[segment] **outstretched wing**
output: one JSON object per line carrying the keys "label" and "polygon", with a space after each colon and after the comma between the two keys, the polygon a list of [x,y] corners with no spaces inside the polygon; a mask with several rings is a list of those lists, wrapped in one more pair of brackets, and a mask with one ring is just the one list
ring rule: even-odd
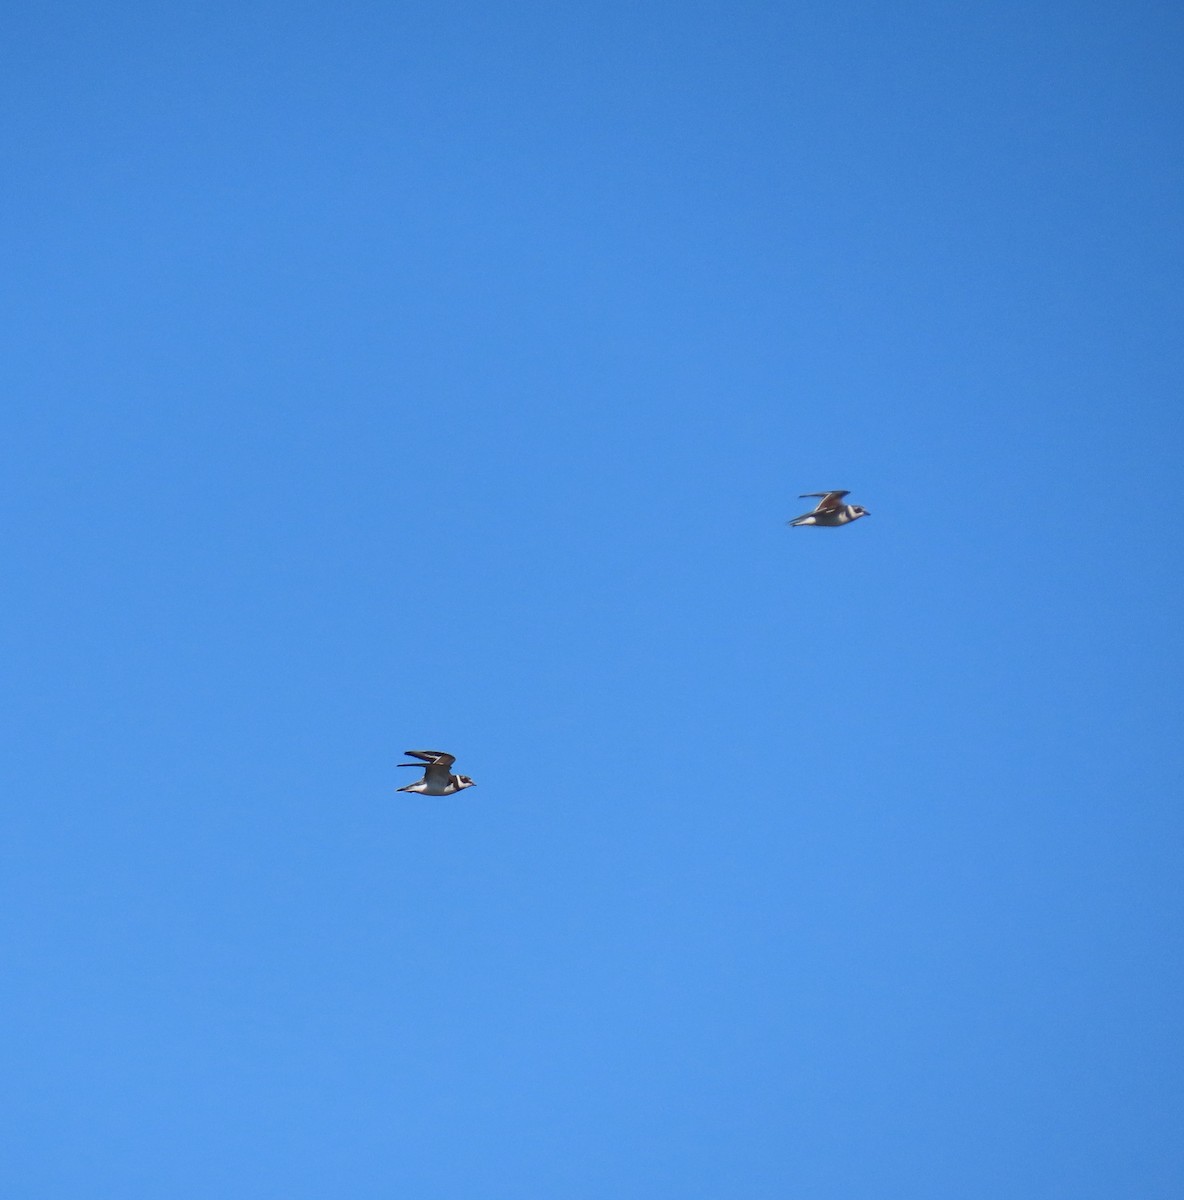
{"label": "outstretched wing", "polygon": [[850,494],[850,490],[833,490],[828,492],[810,493],[802,494],[800,498],[819,498],[819,502],[814,511],[821,511],[837,507],[845,496]]}
{"label": "outstretched wing", "polygon": [[441,766],[448,770],[455,761],[455,756],[441,751],[417,750],[406,750],[404,755],[422,760],[418,763],[407,763],[397,764],[401,766],[421,766],[425,764]]}

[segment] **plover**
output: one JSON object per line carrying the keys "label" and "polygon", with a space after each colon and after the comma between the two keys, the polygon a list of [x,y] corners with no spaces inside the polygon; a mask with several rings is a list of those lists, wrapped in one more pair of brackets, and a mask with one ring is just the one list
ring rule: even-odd
{"label": "plover", "polygon": [[819,502],[815,509],[788,522],[792,526],[840,526],[871,514],[860,505],[846,505],[841,503],[842,499],[849,494],[849,490],[834,490],[828,492],[803,494],[801,498],[820,497]]}
{"label": "plover", "polygon": [[423,778],[410,785],[396,790],[402,792],[410,792],[434,796],[450,795],[476,785],[472,779],[464,775],[451,774],[449,769],[455,761],[455,756],[440,751],[408,750],[404,754],[422,761],[396,764],[401,767],[415,767],[425,769]]}

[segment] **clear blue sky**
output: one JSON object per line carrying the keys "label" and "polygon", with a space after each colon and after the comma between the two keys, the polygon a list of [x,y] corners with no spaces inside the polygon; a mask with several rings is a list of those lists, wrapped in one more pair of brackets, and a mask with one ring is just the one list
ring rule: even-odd
{"label": "clear blue sky", "polygon": [[[1181,695],[1181,16],[1169,3],[391,3],[18,3],[5,16],[2,143],[4,825],[0,839],[5,1197],[483,1200],[1172,1199],[1183,1194]],[[402,749],[450,749],[479,786],[452,800],[395,796]],[[843,530],[788,529],[801,492],[845,486],[873,515]]]}

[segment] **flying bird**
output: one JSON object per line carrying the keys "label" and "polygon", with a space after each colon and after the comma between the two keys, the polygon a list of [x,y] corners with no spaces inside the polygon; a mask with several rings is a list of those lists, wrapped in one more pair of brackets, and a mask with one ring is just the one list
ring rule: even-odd
{"label": "flying bird", "polygon": [[826,492],[803,494],[801,498],[820,498],[815,509],[788,522],[792,526],[840,526],[871,514],[861,506],[841,503],[843,498],[850,494],[848,490],[834,490]]}
{"label": "flying bird", "polygon": [[401,767],[415,767],[424,769],[423,778],[408,786],[396,789],[400,792],[409,792],[435,796],[450,795],[476,785],[472,779],[464,775],[452,774],[449,769],[455,761],[455,756],[441,751],[407,750],[404,754],[421,761],[396,764]]}

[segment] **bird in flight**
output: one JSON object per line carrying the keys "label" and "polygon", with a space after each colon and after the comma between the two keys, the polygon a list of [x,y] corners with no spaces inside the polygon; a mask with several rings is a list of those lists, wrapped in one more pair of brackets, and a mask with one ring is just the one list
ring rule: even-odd
{"label": "bird in flight", "polygon": [[871,514],[859,505],[842,504],[842,499],[850,494],[848,490],[833,490],[826,492],[803,494],[802,498],[820,498],[817,506],[810,512],[802,515],[788,522],[792,526],[840,526]]}
{"label": "bird in flight", "polygon": [[421,761],[397,764],[401,767],[415,767],[424,769],[423,777],[410,785],[396,789],[400,792],[408,792],[435,796],[450,795],[476,785],[472,779],[464,775],[452,774],[449,769],[455,761],[455,756],[441,751],[417,750],[406,750],[404,754]]}

